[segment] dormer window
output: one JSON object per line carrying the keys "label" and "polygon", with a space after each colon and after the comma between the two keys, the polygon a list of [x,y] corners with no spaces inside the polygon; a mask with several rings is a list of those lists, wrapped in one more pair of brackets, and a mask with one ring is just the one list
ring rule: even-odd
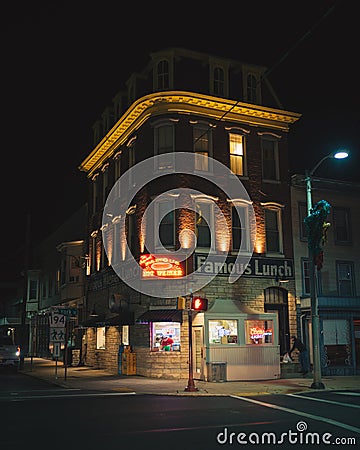
{"label": "dormer window", "polygon": [[247,102],[252,103],[257,103],[257,81],[254,75],[250,74],[247,77]]}
{"label": "dormer window", "polygon": [[157,65],[157,88],[158,90],[162,90],[169,89],[170,85],[169,70],[169,64],[167,60],[161,60]]}
{"label": "dormer window", "polygon": [[224,97],[225,93],[224,84],[224,70],[220,67],[216,67],[214,70],[213,89],[213,93],[214,95]]}

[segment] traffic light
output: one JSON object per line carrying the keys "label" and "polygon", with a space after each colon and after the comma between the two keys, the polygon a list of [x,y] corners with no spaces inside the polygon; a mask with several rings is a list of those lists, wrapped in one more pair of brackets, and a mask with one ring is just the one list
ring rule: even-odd
{"label": "traffic light", "polygon": [[180,310],[184,310],[186,305],[186,298],[181,296],[177,298],[177,309]]}
{"label": "traffic light", "polygon": [[196,296],[194,296],[191,301],[191,310],[198,311],[206,311],[208,308],[208,299],[202,297]]}

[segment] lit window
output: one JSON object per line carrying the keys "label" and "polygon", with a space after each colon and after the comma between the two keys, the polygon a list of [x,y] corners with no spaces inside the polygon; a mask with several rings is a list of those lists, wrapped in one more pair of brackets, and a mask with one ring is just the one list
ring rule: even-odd
{"label": "lit window", "polygon": [[256,345],[261,344],[271,344],[274,342],[273,333],[273,320],[245,320],[245,344],[254,344]]}
{"label": "lit window", "polygon": [[237,320],[209,320],[209,344],[218,344],[222,345],[227,344],[238,344],[238,327]]}
{"label": "lit window", "polygon": [[229,136],[230,163],[230,168],[233,173],[237,175],[245,175],[244,170],[244,137],[239,134],[230,133]]}
{"label": "lit window", "polygon": [[[180,323],[176,322],[153,322],[151,328],[151,347],[153,351],[180,351],[181,346],[180,333]],[[173,343],[165,348],[162,344],[162,339],[167,336],[172,339]]]}
{"label": "lit window", "polygon": [[106,331],[105,327],[99,327],[97,328],[96,329],[96,349],[105,349],[105,341]]}

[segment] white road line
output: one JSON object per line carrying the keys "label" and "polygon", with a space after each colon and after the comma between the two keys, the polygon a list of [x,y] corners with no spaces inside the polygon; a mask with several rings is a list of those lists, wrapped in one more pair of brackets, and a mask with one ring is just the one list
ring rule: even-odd
{"label": "white road line", "polygon": [[316,401],[326,403],[342,406],[360,409],[360,405],[357,405],[345,403],[334,401],[309,397],[304,396],[296,394],[286,394],[289,396],[303,399]]}
{"label": "white road line", "polygon": [[246,397],[241,397],[233,395],[230,397],[253,403],[266,407],[286,412],[311,419],[324,422],[328,424],[332,424],[332,425],[340,427],[353,432],[360,433],[360,428],[355,427],[327,418],[292,409],[260,401]]}
{"label": "white road line", "polygon": [[353,396],[360,396],[360,392],[336,392],[336,394],[344,395]]}

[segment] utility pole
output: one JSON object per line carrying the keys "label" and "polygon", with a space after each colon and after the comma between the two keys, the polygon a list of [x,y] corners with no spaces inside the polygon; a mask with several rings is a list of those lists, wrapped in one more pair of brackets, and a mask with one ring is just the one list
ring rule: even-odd
{"label": "utility pole", "polygon": [[19,368],[23,370],[24,366],[25,350],[27,347],[27,326],[26,324],[27,310],[28,282],[28,276],[30,256],[30,239],[31,217],[29,211],[26,216],[25,237],[25,247],[23,277],[24,275],[23,286],[23,297],[21,313],[21,343],[20,364]]}

